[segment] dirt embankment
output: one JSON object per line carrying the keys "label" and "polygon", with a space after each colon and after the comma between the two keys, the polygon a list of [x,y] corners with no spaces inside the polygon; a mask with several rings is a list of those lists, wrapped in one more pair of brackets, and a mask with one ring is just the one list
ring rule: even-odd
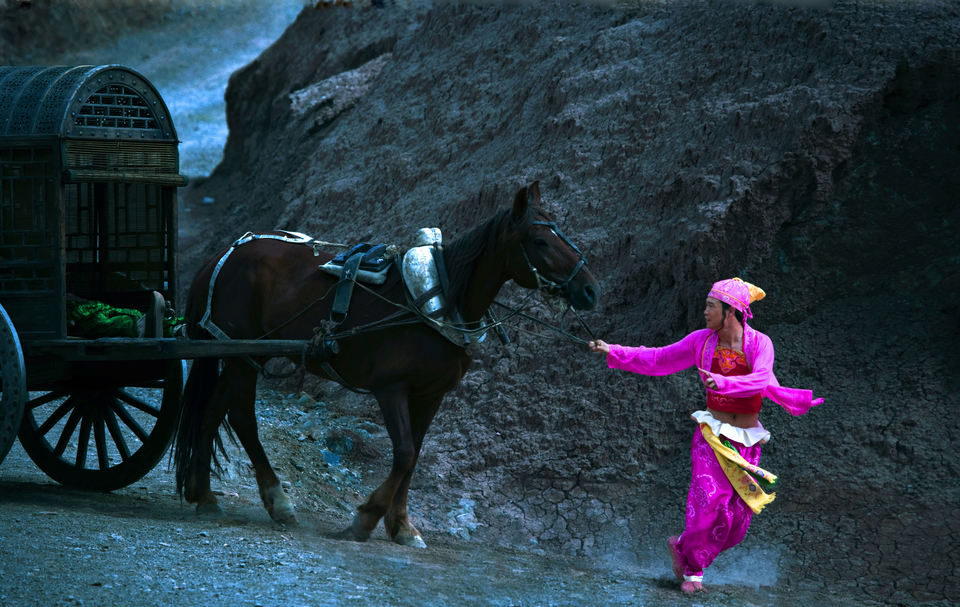
{"label": "dirt embankment", "polygon": [[[181,193],[185,280],[203,255],[249,230],[283,227],[337,240],[407,242],[418,227],[440,224],[449,239],[506,203],[517,186],[539,178],[550,210],[586,254],[605,287],[601,309],[586,320],[608,341],[654,345],[673,341],[699,324],[701,302],[712,280],[737,274],[766,288],[769,297],[756,306],[756,327],[773,337],[781,383],[815,389],[828,403],[800,419],[767,404],[763,421],[775,436],[765,450],[765,464],[785,479],[777,501],[757,518],[745,543],[711,570],[723,579],[775,583],[785,590],[829,589],[896,603],[958,600],[958,487],[958,459],[952,450],[960,369],[949,347],[959,328],[951,301],[960,290],[958,224],[960,185],[960,17],[955,3],[834,3],[831,9],[743,3],[622,3],[618,8],[584,3],[465,4],[412,2],[385,8],[306,10],[278,43],[233,77],[227,93],[230,139],[217,172]],[[460,389],[449,396],[428,438],[411,494],[411,512],[425,531],[458,533],[465,538],[644,563],[681,524],[691,426],[685,415],[703,399],[693,377],[643,378],[607,370],[603,361],[561,341],[517,334],[510,348],[485,347]],[[292,433],[266,419],[265,432],[278,467],[300,501],[338,512],[354,498],[331,505],[315,498],[332,480],[284,453],[313,454],[345,441],[337,434]],[[337,416],[363,429],[377,418],[375,404],[312,382],[307,389]],[[365,449],[342,449],[342,458],[359,469],[381,465],[389,447],[371,424]]]}
{"label": "dirt embankment", "polygon": [[[416,5],[402,10],[305,11],[281,41],[232,78],[227,97],[231,137],[218,171],[190,195],[216,198],[218,224],[189,250],[193,258],[247,230],[283,227],[341,240],[407,241],[416,227],[440,224],[450,238],[507,201],[516,186],[539,178],[552,211],[587,254],[604,287],[602,309],[588,319],[609,342],[657,344],[672,341],[699,324],[701,300],[713,279],[738,274],[766,288],[769,298],[756,306],[756,326],[773,337],[781,382],[814,389],[828,403],[804,418],[792,418],[768,404],[765,424],[775,432],[764,461],[788,480],[771,510],[758,518],[745,547],[766,550],[785,583],[843,585],[905,600],[956,597],[955,540],[944,524],[957,514],[957,489],[942,481],[958,471],[951,445],[958,368],[947,347],[958,326],[949,301],[958,288],[957,204],[960,127],[960,21],[955,3],[835,3],[829,11],[759,3],[637,3],[619,9],[587,4]],[[488,540],[542,545],[591,555],[641,553],[681,525],[690,427],[685,414],[701,400],[692,377],[640,378],[608,371],[602,361],[566,344],[520,336],[510,348],[488,347],[434,424],[415,482],[414,508],[434,523],[433,509],[465,497],[475,501],[480,535]],[[311,86],[328,86],[332,97],[305,110],[290,97]],[[337,82],[363,83],[363,93]]]}

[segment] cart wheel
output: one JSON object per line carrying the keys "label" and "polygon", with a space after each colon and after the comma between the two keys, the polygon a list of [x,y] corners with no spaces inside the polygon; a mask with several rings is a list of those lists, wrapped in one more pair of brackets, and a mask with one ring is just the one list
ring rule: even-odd
{"label": "cart wheel", "polygon": [[23,355],[19,340],[11,320],[4,309],[0,305],[0,462],[2,462],[15,440],[22,418],[27,395],[26,388],[26,379]]}
{"label": "cart wheel", "polygon": [[22,446],[37,466],[53,479],[66,486],[82,489],[109,491],[124,487],[142,478],[156,465],[170,444],[177,422],[185,368],[183,360],[166,363],[164,379],[136,387],[118,385],[87,387],[42,393],[32,391],[27,402],[19,436]]}

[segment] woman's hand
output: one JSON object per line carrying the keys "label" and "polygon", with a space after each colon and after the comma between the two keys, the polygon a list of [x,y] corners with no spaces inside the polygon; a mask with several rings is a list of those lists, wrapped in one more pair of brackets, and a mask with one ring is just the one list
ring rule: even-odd
{"label": "woman's hand", "polygon": [[602,340],[597,339],[592,341],[588,342],[589,349],[593,352],[602,352],[609,355],[610,350],[610,346]]}
{"label": "woman's hand", "polygon": [[717,390],[717,384],[711,372],[708,371],[699,367],[698,366],[698,371],[700,372],[703,379],[704,383],[709,389],[713,390]]}

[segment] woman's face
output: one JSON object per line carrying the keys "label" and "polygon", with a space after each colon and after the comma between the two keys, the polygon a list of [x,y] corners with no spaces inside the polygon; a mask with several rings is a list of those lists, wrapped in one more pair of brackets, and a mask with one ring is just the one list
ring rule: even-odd
{"label": "woman's face", "polygon": [[723,325],[723,313],[722,306],[720,301],[711,297],[707,297],[704,311],[704,315],[706,328],[713,330],[719,330]]}

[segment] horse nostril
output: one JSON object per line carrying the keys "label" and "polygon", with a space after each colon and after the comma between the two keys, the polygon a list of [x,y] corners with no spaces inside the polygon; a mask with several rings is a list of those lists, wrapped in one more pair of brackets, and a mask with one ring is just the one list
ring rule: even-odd
{"label": "horse nostril", "polygon": [[582,292],[587,304],[591,307],[596,303],[597,297],[597,291],[594,286],[588,284],[583,287]]}

